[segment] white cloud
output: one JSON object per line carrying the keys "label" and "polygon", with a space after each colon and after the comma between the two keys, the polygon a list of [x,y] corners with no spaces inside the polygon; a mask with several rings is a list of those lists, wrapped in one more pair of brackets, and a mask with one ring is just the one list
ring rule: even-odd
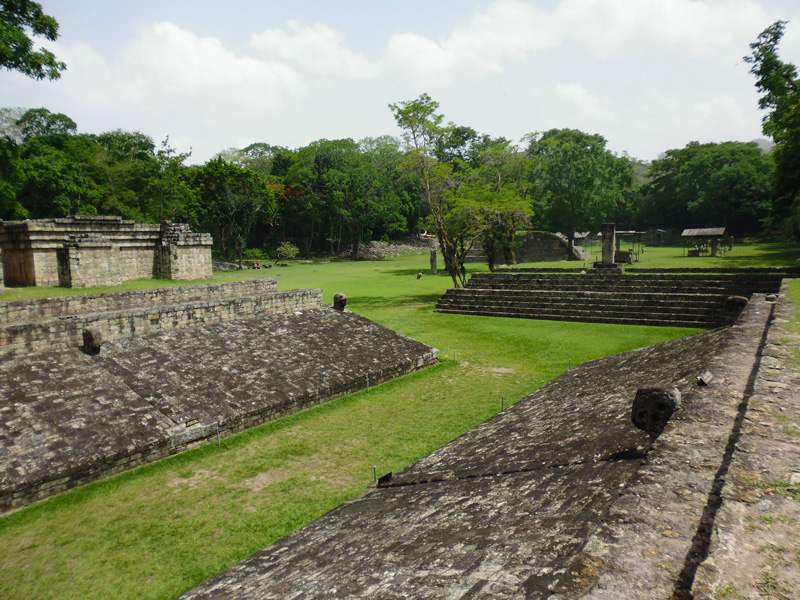
{"label": "white cloud", "polygon": [[520,61],[542,52],[568,46],[584,47],[597,58],[634,57],[656,50],[700,60],[737,61],[746,51],[747,45],[761,29],[770,23],[770,18],[756,0],[563,0],[550,11],[538,8],[534,3],[518,0],[494,0],[486,9],[438,40],[409,32],[397,33],[389,39],[384,60],[387,70],[423,87],[430,85],[441,88],[461,80],[503,74],[510,62]]}
{"label": "white cloud", "polygon": [[302,78],[290,67],[280,62],[261,61],[247,56],[238,56],[224,47],[220,41],[211,37],[202,38],[171,23],[156,23],[143,31],[141,36],[122,51],[117,67],[126,75],[119,83],[124,97],[140,106],[156,109],[183,104],[205,114],[211,114],[232,111],[251,111],[258,114],[277,109],[306,92]]}
{"label": "white cloud", "polygon": [[571,115],[578,121],[595,123],[600,122],[610,123],[618,120],[620,109],[611,98],[593,94],[583,85],[579,83],[566,83],[560,82],[551,87],[534,90],[534,96],[538,98],[540,102],[545,102],[549,104],[552,110],[558,110],[559,113]]}
{"label": "white cloud", "polygon": [[124,108],[135,112],[160,113],[175,110],[191,112],[206,116],[247,112],[254,116],[277,110],[306,93],[306,86],[298,73],[284,63],[263,61],[245,56],[238,56],[225,48],[221,42],[213,38],[202,38],[171,23],[156,23],[143,29],[138,37],[122,48],[115,57],[103,57],[85,44],[58,47],[58,56],[67,62],[68,68],[59,84],[67,95],[85,105],[108,109]]}
{"label": "white cloud", "polygon": [[564,35],[585,46],[601,59],[616,56],[634,56],[646,50],[656,48],[701,59],[725,59],[742,54],[742,40],[750,40],[755,29],[769,24],[769,18],[759,4],[753,0],[723,0],[711,2],[696,0],[564,0],[555,11],[555,20]]}
{"label": "white cloud", "polygon": [[523,59],[529,51],[546,49],[555,45],[559,39],[553,36],[549,23],[549,16],[532,5],[518,0],[499,0],[489,5],[486,11],[475,16],[463,26],[454,30],[451,34],[438,41],[413,33],[396,33],[388,40],[386,53],[383,59],[388,72],[397,74],[422,86],[445,87],[456,81],[473,79],[489,75],[503,74],[505,61]]}
{"label": "white cloud", "polygon": [[287,23],[292,32],[288,33],[281,29],[273,29],[251,36],[252,46],[284,60],[294,62],[314,74],[352,78],[373,78],[379,74],[379,66],[370,62],[361,55],[349,50],[342,45],[342,36],[331,28],[322,24],[307,26],[296,20],[291,20]]}

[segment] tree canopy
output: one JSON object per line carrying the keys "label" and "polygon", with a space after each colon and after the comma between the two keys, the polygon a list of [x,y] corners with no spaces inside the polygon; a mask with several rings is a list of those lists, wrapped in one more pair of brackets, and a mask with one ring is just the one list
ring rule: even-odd
{"label": "tree canopy", "polygon": [[58,23],[54,18],[44,13],[42,6],[38,3],[27,0],[0,0],[0,66],[17,71],[38,80],[46,78],[52,80],[58,79],[67,66],[58,60],[52,52],[42,47],[35,51],[32,37],[39,36],[54,42],[58,36]]}
{"label": "tree canopy", "polygon": [[534,203],[541,215],[541,220],[550,230],[563,232],[569,240],[569,255],[571,259],[575,233],[582,230],[595,229],[612,215],[616,204],[620,202],[625,192],[633,186],[633,170],[629,160],[617,157],[606,148],[606,139],[597,134],[591,135],[574,129],[555,129],[545,132],[528,135],[528,154],[532,161]]}
{"label": "tree canopy", "polygon": [[673,227],[704,227],[723,226],[733,233],[751,233],[768,213],[773,169],[773,160],[754,143],[725,142],[720,144],[691,142],[685,148],[667,151],[664,158],[653,162],[650,171],[650,181],[643,191],[642,209],[649,222],[660,222]]}
{"label": "tree canopy", "polygon": [[778,55],[778,45],[784,35],[787,22],[777,21],[765,29],[751,46],[751,55],[743,57],[751,66],[751,73],[756,76],[756,87],[761,94],[758,107],[768,112],[763,119],[763,132],[775,141],[774,153],[775,165],[773,200],[769,221],[773,228],[785,226],[794,237],[800,237],[800,85],[797,69],[793,64],[783,62]]}

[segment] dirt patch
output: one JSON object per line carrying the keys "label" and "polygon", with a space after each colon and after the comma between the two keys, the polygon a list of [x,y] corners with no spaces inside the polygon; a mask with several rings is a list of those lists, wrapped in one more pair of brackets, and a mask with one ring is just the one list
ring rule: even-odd
{"label": "dirt patch", "polygon": [[288,470],[280,469],[269,469],[241,482],[241,485],[248,488],[253,492],[259,492],[262,490],[275,483],[287,480],[289,478],[290,474]]}
{"label": "dirt patch", "polygon": [[168,480],[167,485],[171,488],[183,487],[184,488],[194,488],[203,483],[209,480],[218,480],[220,478],[206,470],[199,470],[195,472],[186,472],[180,473],[172,477]]}

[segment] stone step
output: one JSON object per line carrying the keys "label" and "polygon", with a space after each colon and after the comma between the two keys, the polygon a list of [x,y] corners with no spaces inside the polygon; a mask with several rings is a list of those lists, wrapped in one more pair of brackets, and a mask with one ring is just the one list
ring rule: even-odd
{"label": "stone step", "polygon": [[473,274],[467,286],[485,287],[484,283],[489,282],[493,285],[533,285],[540,286],[552,284],[563,285],[579,284],[584,287],[598,288],[596,286],[637,286],[651,284],[668,287],[674,284],[683,287],[689,285],[699,285],[723,286],[732,285],[744,287],[767,287],[776,292],[781,280],[781,275],[772,275],[758,274],[750,276],[742,275],[699,275],[695,274],[673,275],[608,275],[604,276],[573,274],[490,274]]}
{"label": "stone step", "polygon": [[618,292],[573,291],[567,292],[559,290],[514,290],[468,289],[449,289],[441,300],[473,299],[478,298],[489,301],[498,300],[516,302],[571,305],[576,304],[606,304],[668,306],[687,306],[720,307],[728,296],[727,294],[669,294],[652,292],[631,294]]}
{"label": "stone step", "polygon": [[749,295],[755,292],[764,293],[775,293],[779,291],[780,282],[767,280],[741,281],[712,280],[700,281],[691,280],[683,281],[678,280],[662,281],[639,281],[617,278],[613,281],[608,278],[596,281],[591,281],[572,278],[562,280],[544,279],[473,279],[468,282],[466,289],[551,289],[574,290],[592,290],[596,291],[609,290],[664,291],[684,292],[691,291],[710,293],[727,293],[731,295]]}
{"label": "stone step", "polygon": [[777,293],[780,287],[782,274],[747,274],[681,273],[616,274],[588,272],[590,273],[481,273],[473,275],[465,288],[448,290],[437,305],[437,312],[539,319],[697,327],[708,328],[732,324],[738,311],[726,312],[725,303],[729,296],[750,296],[754,293]]}
{"label": "stone step", "polygon": [[699,328],[712,328],[726,325],[729,323],[713,322],[681,318],[675,315],[663,315],[656,317],[610,317],[589,313],[574,315],[531,313],[521,314],[502,312],[494,312],[486,310],[464,311],[454,311],[437,308],[434,312],[479,316],[518,318],[524,318],[538,320],[548,320],[586,322],[650,326],[661,326]]}
{"label": "stone step", "polygon": [[709,323],[731,322],[733,317],[722,311],[696,310],[653,310],[645,308],[623,309],[610,307],[594,306],[566,309],[562,307],[528,306],[477,303],[473,304],[463,303],[465,304],[443,304],[437,305],[437,310],[452,312],[462,312],[469,313],[478,311],[497,312],[518,314],[523,316],[530,314],[565,315],[576,316],[594,314],[617,318],[640,317],[646,317],[650,319],[658,319],[667,315],[676,315],[690,319],[703,321]]}
{"label": "stone step", "polygon": [[460,312],[466,314],[480,312],[514,314],[521,316],[526,316],[531,314],[576,317],[594,315],[617,319],[638,318],[644,318],[655,320],[664,318],[672,320],[676,318],[703,323],[707,326],[711,326],[715,324],[732,322],[734,315],[729,315],[720,310],[698,309],[692,310],[680,308],[676,309],[654,310],[648,307],[611,307],[603,305],[593,305],[581,307],[550,307],[538,305],[525,305],[509,303],[442,303],[437,306],[437,311],[444,312]]}

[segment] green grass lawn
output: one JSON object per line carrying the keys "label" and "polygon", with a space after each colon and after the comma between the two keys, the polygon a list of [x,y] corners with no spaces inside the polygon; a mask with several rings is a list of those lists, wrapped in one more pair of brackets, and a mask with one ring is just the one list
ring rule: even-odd
{"label": "green grass lawn", "polygon": [[[645,247],[638,260],[631,265],[626,265],[626,269],[649,268],[708,268],[731,267],[786,267],[791,266],[800,267],[800,245],[788,243],[748,243],[734,244],[734,249],[727,252],[724,257],[686,257],[686,245],[655,247]],[[519,266],[538,268],[558,266],[569,267],[585,266],[590,267],[594,260],[600,260],[598,243],[594,243],[589,249],[592,259],[584,263],[563,261],[558,263],[526,263]]]}
{"label": "green grass lawn", "polygon": [[[417,272],[428,273],[428,253],[372,262],[295,263],[286,268],[216,274],[217,281],[249,277],[276,277],[280,290],[304,287],[324,288],[327,303],[337,291],[348,294],[347,308],[442,350],[442,364],[251,430],[171,458],[55,497],[0,519],[0,598],[7,600],[37,598],[169,599],[364,491],[372,482],[374,465],[379,475],[400,469],[485,420],[499,410],[502,396],[509,405],[581,362],[690,334],[695,330],[474,317],[433,313],[435,302],[452,283],[447,275],[415,277]],[[23,298],[29,290],[8,290]],[[486,271],[485,265],[470,265],[471,270]],[[145,286],[145,282],[131,282],[124,287]]]}

